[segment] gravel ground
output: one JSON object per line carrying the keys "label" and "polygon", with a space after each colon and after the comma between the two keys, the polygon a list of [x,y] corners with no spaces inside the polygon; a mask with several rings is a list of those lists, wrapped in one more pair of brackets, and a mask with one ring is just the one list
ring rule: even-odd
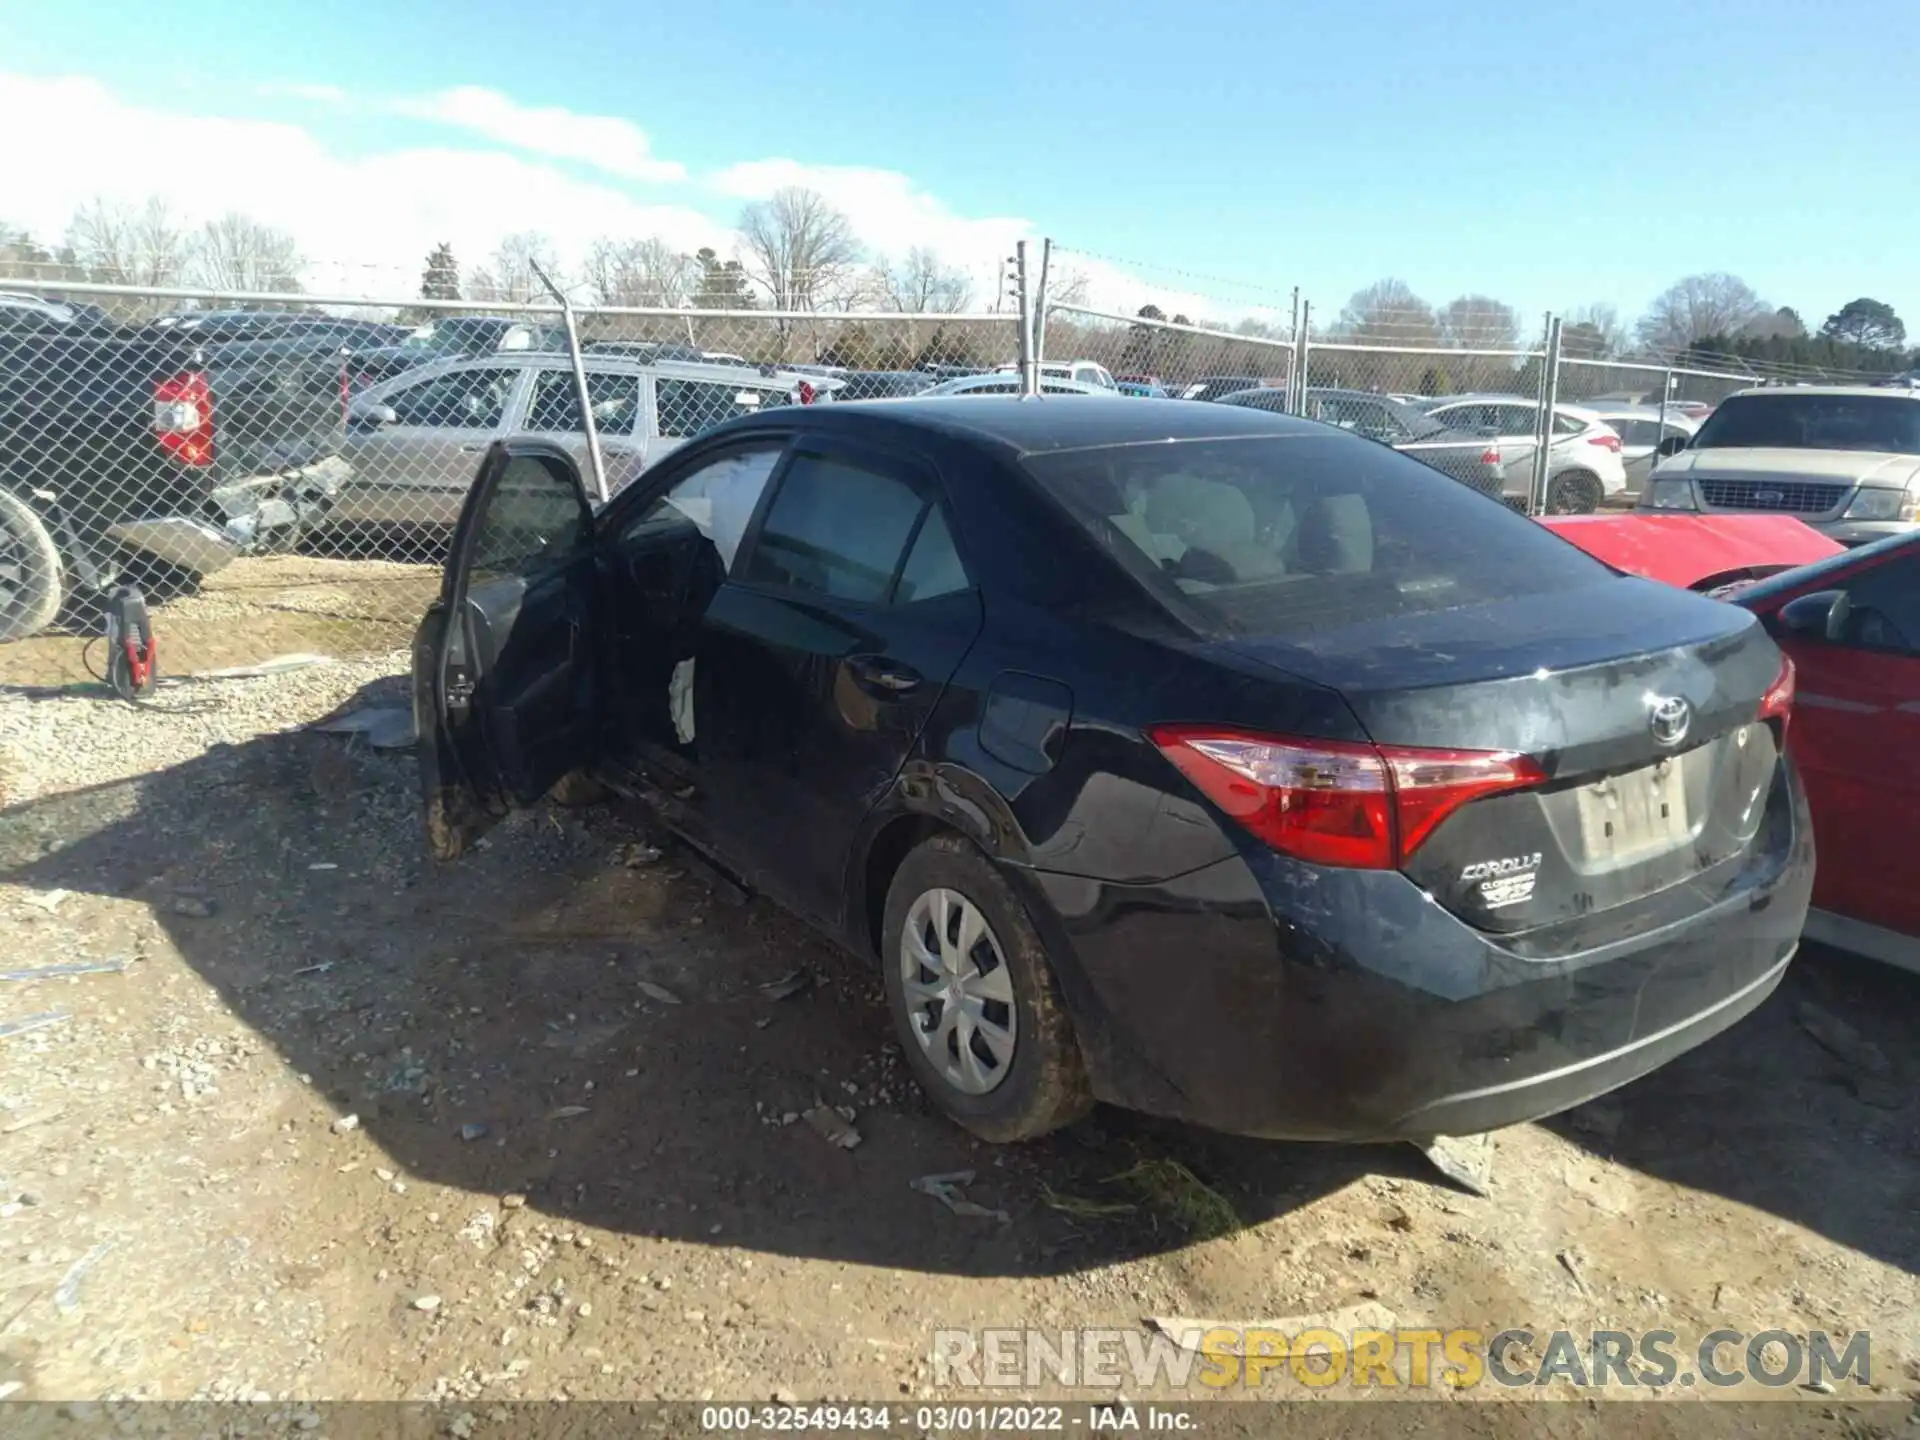
{"label": "gravel ground", "polygon": [[[1376,1304],[1407,1325],[1874,1331],[1874,1385],[1834,1399],[1803,1394],[1806,1429],[1844,1433],[1846,1401],[1904,1398],[1920,1348],[1920,1131],[1911,1097],[1920,983],[1840,956],[1807,955],[1777,997],[1735,1031],[1642,1082],[1568,1116],[1493,1136],[1490,1196],[1450,1187],[1410,1149],[1261,1145],[1104,1111],[1068,1135],[1015,1150],[981,1147],[930,1113],[899,1075],[874,977],[760,902],[742,902],[633,814],[546,808],[512,818],[458,865],[431,865],[420,842],[411,757],[302,728],[353,697],[402,698],[398,653],[258,678],[180,684],[139,708],[81,695],[0,694],[0,939],[13,963],[121,962],[106,972],[0,984],[0,1022],[62,1017],[0,1041],[0,1385],[25,1398],[585,1398],[930,1397],[932,1332],[947,1326],[1143,1326],[1148,1316],[1299,1317]],[[955,1214],[912,1182],[957,1171],[980,1214]],[[805,1113],[824,1107],[854,1128],[856,1147],[832,1145]]]}

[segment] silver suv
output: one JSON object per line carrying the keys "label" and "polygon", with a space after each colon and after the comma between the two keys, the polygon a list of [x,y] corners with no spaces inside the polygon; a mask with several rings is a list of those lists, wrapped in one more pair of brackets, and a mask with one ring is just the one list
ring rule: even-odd
{"label": "silver suv", "polygon": [[1741,391],[1722,402],[1687,445],[1661,461],[1652,472],[1640,508],[1661,511],[1789,513],[1842,544],[1858,545],[1913,529],[1920,509],[1920,393],[1884,387],[1778,387]]}
{"label": "silver suv", "polygon": [[[421,365],[355,396],[350,404],[343,455],[352,469],[329,514],[332,523],[450,526],[456,521],[482,456],[496,438],[520,432],[559,438],[585,466],[585,441],[571,365],[565,354],[523,352]],[[591,352],[584,358],[589,394],[611,494],[686,440],[738,415],[827,396],[839,381],[774,369],[759,370],[728,364],[665,361],[643,364]]]}

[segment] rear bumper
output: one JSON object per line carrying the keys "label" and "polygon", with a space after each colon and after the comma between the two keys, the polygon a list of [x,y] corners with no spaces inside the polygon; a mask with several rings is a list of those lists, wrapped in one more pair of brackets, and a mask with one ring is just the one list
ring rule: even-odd
{"label": "rear bumper", "polygon": [[1654,898],[1641,922],[1609,921],[1612,933],[1573,953],[1530,959],[1524,937],[1493,938],[1458,921],[1399,873],[1321,870],[1253,849],[1159,886],[1125,886],[1028,872],[1067,951],[1063,977],[1100,1098],[1235,1133],[1283,1139],[1385,1140],[1482,1131],[1554,1114],[1635,1079],[1734,1024],[1771,994],[1798,944],[1812,888],[1813,846],[1802,790],[1786,765],[1755,854],[1710,896],[1683,885]]}
{"label": "rear bumper", "polygon": [[201,575],[214,574],[240,556],[284,544],[320,521],[331,509],[347,470],[336,457],[285,473],[226,482],[213,487],[200,515],[157,515],[107,524],[106,537],[115,543]]}

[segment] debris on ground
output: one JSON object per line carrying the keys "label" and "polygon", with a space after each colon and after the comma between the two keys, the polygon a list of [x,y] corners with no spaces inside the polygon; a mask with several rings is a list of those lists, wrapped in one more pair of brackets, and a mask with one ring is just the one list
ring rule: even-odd
{"label": "debris on ground", "polygon": [[53,1297],[57,1309],[63,1313],[69,1313],[78,1307],[81,1281],[113,1247],[112,1242],[99,1242],[70,1267],[55,1290]]}
{"label": "debris on ground", "polygon": [[441,1296],[434,1294],[424,1294],[414,1298],[410,1303],[413,1310],[429,1313],[438,1311],[443,1303]]}
{"label": "debris on ground", "polygon": [[0,1038],[15,1036],[46,1028],[72,1019],[70,1013],[57,1011],[36,1014],[0,1023]]}
{"label": "debris on ground", "polygon": [[587,1106],[575,1104],[561,1106],[550,1112],[547,1117],[550,1121],[577,1117],[589,1113]]}
{"label": "debris on ground", "polygon": [[1847,1023],[1809,1001],[1802,1001],[1795,1008],[1795,1017],[1799,1024],[1818,1044],[1832,1055],[1865,1074],[1883,1080],[1891,1077],[1893,1067],[1884,1052]]}
{"label": "debris on ground", "polygon": [[1223,1237],[1241,1229],[1242,1221],[1228,1198],[1199,1179],[1187,1166],[1164,1156],[1147,1159],[1108,1179],[1107,1183],[1127,1185],[1138,1193],[1151,1212],[1168,1220],[1190,1240],[1199,1241]]}
{"label": "debris on ground", "polygon": [[320,733],[355,735],[364,738],[367,744],[378,749],[407,749],[416,744],[418,737],[412,707],[407,705],[373,705],[359,708],[315,723],[309,728]]}
{"label": "debris on ground", "polygon": [[1343,1337],[1365,1329],[1392,1333],[1398,1326],[1397,1313],[1380,1303],[1367,1301],[1337,1310],[1301,1314],[1272,1319],[1238,1320],[1176,1316],[1149,1316],[1147,1325],[1185,1350],[1200,1351],[1204,1342],[1208,1352],[1245,1357],[1245,1337],[1249,1332],[1268,1331],[1294,1336],[1308,1330],[1324,1330]]}
{"label": "debris on ground", "polygon": [[643,994],[660,1003],[677,1006],[683,1003],[677,995],[663,986],[651,981],[642,980],[638,982],[638,987]]}
{"label": "debris on ground", "polygon": [[0,971],[0,981],[31,981],[99,973],[116,973],[125,971],[130,963],[124,958],[66,963],[46,966]]}
{"label": "debris on ground", "polygon": [[769,1001],[780,1001],[806,990],[812,983],[811,973],[804,969],[795,969],[779,979],[759,985],[758,989]]}
{"label": "debris on ground", "polygon": [[1438,1136],[1425,1141],[1409,1142],[1424,1155],[1434,1169],[1457,1186],[1481,1198],[1489,1198],[1493,1150],[1491,1134],[1483,1133],[1464,1137]]}
{"label": "debris on ground", "polygon": [[804,1111],[802,1118],[818,1134],[830,1144],[843,1149],[851,1150],[861,1143],[862,1137],[848,1119],[832,1107],[821,1104]]}
{"label": "debris on ground", "polygon": [[661,847],[646,842],[632,842],[617,847],[614,853],[616,863],[630,869],[643,868],[657,863],[664,853]]}
{"label": "debris on ground", "polygon": [[175,895],[169,902],[168,908],[171,913],[190,918],[210,918],[216,913],[217,905],[212,899],[204,896],[189,894]]}
{"label": "debris on ground", "polygon": [[357,1129],[360,1123],[358,1115],[352,1113],[342,1116],[333,1121],[330,1128],[336,1135],[345,1135]]}
{"label": "debris on ground", "polygon": [[489,1133],[488,1128],[484,1123],[474,1122],[469,1122],[461,1125],[458,1133],[461,1140],[467,1142],[474,1142],[484,1138]]}
{"label": "debris on ground", "polygon": [[1133,1202],[1117,1200],[1104,1200],[1067,1194],[1055,1190],[1043,1182],[1040,1191],[1042,1203],[1051,1209],[1082,1219],[1110,1218],[1134,1213],[1138,1208]]}
{"label": "debris on ground", "polygon": [[1006,1210],[988,1208],[966,1199],[960,1188],[975,1182],[976,1174],[972,1169],[948,1173],[921,1176],[910,1183],[910,1188],[919,1193],[935,1198],[954,1214],[961,1217],[990,1219],[1009,1224],[1011,1217]]}
{"label": "debris on ground", "polygon": [[55,889],[50,891],[32,894],[24,897],[24,903],[39,909],[51,915],[56,913],[60,905],[72,895],[71,891],[64,889]]}
{"label": "debris on ground", "polygon": [[1571,1279],[1576,1288],[1583,1297],[1591,1298],[1591,1292],[1583,1275],[1580,1256],[1573,1249],[1563,1249],[1556,1253],[1556,1260]]}

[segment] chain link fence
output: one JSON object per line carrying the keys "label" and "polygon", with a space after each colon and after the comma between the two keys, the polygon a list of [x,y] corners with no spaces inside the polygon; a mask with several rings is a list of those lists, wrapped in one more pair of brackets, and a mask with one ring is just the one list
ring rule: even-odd
{"label": "chain link fence", "polygon": [[[1005,315],[578,307],[574,310],[578,364],[558,305],[275,295],[6,280],[0,293],[0,641],[97,635],[105,596],[130,580],[161,606],[163,637],[186,629],[195,661],[215,664],[295,651],[335,654],[401,649],[437,585],[450,534],[485,450],[504,434],[547,435],[574,452],[590,494],[600,469],[611,497],[676,447],[733,416],[784,406],[914,394],[951,375],[1011,366],[1018,357],[1018,321]],[[591,465],[581,380],[602,464]]]}

